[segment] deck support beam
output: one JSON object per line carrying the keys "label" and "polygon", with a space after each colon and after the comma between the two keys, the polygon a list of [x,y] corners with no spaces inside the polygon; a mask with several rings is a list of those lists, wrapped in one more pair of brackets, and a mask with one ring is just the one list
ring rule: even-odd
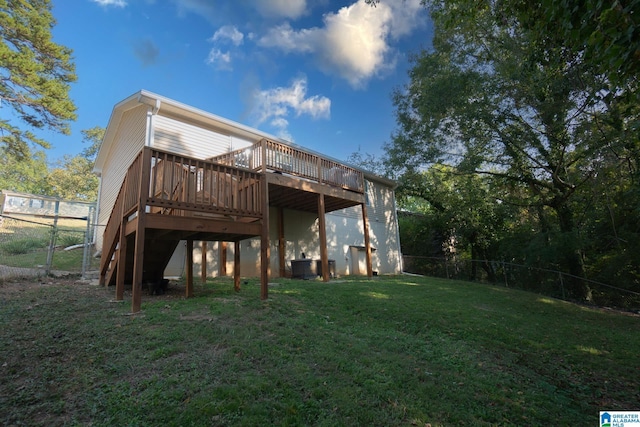
{"label": "deck support beam", "polygon": [[325,283],[329,281],[329,265],[328,260],[327,241],[326,228],[325,209],[325,205],[324,194],[318,194],[318,209],[319,231],[320,249],[322,272],[322,279]]}
{"label": "deck support beam", "polygon": [[[263,176],[261,179],[261,206],[262,214],[261,245],[261,261],[260,265],[261,273],[261,291],[260,293],[262,301],[268,299],[268,285],[270,274],[270,252],[269,229],[269,194],[268,189],[269,185],[267,179]],[[266,159],[266,148],[263,144],[263,159]]]}
{"label": "deck support beam", "polygon": [[142,287],[143,267],[145,236],[145,232],[144,221],[139,217],[138,224],[138,228],[135,233],[134,254],[134,261],[132,285],[132,313],[138,313],[141,309],[141,297]]}
{"label": "deck support beam", "polygon": [[193,239],[188,239],[186,243],[186,284],[185,297],[188,298],[193,296]]}
{"label": "deck support beam", "polygon": [[[240,292],[240,242],[235,240],[234,245],[234,288],[236,292]],[[226,244],[225,247],[226,249]]]}
{"label": "deck support beam", "polygon": [[116,266],[117,269],[116,274],[116,300],[121,302],[124,298],[124,286],[126,271],[125,265],[127,256],[127,238],[124,232],[125,227],[124,222],[121,226],[119,241],[118,260]]}
{"label": "deck support beam", "polygon": [[219,260],[219,277],[223,277],[227,276],[227,242],[221,241],[223,242],[218,242]]}
{"label": "deck support beam", "polygon": [[201,281],[204,285],[205,284],[207,279],[207,242],[205,241],[201,241]]}
{"label": "deck support beam", "polygon": [[284,210],[280,206],[277,210],[278,218],[278,251],[279,273],[279,277],[285,277],[286,273],[285,248],[284,223]]}
{"label": "deck support beam", "polygon": [[[149,193],[150,177],[150,167],[142,167],[137,195],[137,216],[135,236],[134,263],[132,286],[132,313],[138,313],[141,309],[141,296],[143,273],[144,250],[145,244],[146,222],[146,201]],[[151,165],[151,150],[142,150],[142,165]]]}

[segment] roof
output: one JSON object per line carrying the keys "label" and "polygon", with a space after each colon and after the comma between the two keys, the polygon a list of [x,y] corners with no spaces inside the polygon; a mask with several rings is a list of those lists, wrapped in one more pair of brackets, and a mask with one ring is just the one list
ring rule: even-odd
{"label": "roof", "polygon": [[[339,163],[345,163],[344,161],[332,158],[323,153],[317,152],[248,126],[162,96],[145,90],[140,90],[116,104],[113,109],[107,126],[103,140],[94,165],[94,172],[100,174],[113,144],[119,126],[125,112],[141,105],[146,105],[152,108],[153,113],[157,114],[160,110],[165,115],[190,122],[221,133],[235,136],[249,140],[259,140],[264,138],[297,148]],[[393,188],[397,187],[395,181],[379,176],[354,165],[348,165],[362,171],[367,179],[377,181]]]}

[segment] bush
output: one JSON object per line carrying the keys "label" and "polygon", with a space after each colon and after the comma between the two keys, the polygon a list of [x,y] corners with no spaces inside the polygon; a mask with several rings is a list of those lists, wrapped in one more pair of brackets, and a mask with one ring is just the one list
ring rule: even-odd
{"label": "bush", "polygon": [[5,243],[1,246],[1,250],[5,253],[10,255],[14,255],[25,254],[33,251],[39,249],[44,248],[48,245],[48,241],[46,239],[31,237],[10,241]]}
{"label": "bush", "polygon": [[84,243],[84,237],[83,233],[75,232],[70,233],[61,233],[57,239],[57,246],[67,247]]}

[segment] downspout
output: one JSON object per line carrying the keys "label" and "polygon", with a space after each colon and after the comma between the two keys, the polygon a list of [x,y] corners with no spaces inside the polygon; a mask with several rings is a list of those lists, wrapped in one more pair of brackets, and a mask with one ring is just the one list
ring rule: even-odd
{"label": "downspout", "polygon": [[[154,117],[158,112],[162,103],[159,99],[155,99],[155,103],[151,104],[142,100],[140,95],[138,98],[139,102],[141,102],[148,105],[146,119],[145,147],[154,147]],[[145,212],[150,213],[150,207],[148,205]]]}
{"label": "downspout", "polygon": [[154,121],[153,117],[157,114],[160,109],[161,105],[161,101],[158,99],[155,100],[155,104],[152,105],[143,101],[139,95],[138,101],[144,103],[148,105],[146,124],[145,146],[150,147],[154,146]]}
{"label": "downspout", "polygon": [[[94,216],[94,225],[93,242],[98,242],[99,228],[102,227],[99,220],[100,216],[100,209],[101,205],[100,203],[101,199],[102,187],[102,177],[101,173],[98,173],[98,179],[99,181],[97,198]],[[102,246],[103,242],[101,242],[100,248],[96,248],[96,255],[102,252]]]}

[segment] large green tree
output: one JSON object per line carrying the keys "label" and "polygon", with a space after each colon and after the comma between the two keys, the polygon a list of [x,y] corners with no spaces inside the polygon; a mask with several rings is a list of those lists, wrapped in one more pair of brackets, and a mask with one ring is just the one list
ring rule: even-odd
{"label": "large green tree", "polygon": [[96,156],[104,135],[105,129],[100,127],[96,127],[82,131],[83,137],[83,142],[89,145],[79,155],[73,156],[64,156],[50,172],[47,181],[51,194],[57,197],[68,200],[93,201],[97,200],[97,195],[99,182],[97,177],[93,172],[93,168]]}
{"label": "large green tree", "polygon": [[9,109],[14,120],[4,115],[0,120],[0,143],[5,151],[13,153],[18,160],[30,154],[29,145],[35,144],[48,149],[49,144],[35,135],[33,129],[48,129],[65,134],[69,133],[69,122],[76,119],[75,112],[76,108],[69,96],[70,84],[76,80],[75,68],[71,55],[71,50],[54,42],[51,33],[55,20],[51,12],[51,4],[49,0],[0,0],[0,100],[3,110]]}
{"label": "large green tree", "polygon": [[48,175],[49,173],[46,158],[46,154],[41,150],[33,152],[27,148],[29,150],[25,156],[17,158],[15,153],[0,146],[0,190],[4,190],[41,195],[46,195],[50,194]]}
{"label": "large green tree", "polygon": [[542,0],[538,3],[523,1],[506,3],[530,27],[542,35],[549,33],[559,34],[563,38],[565,46],[574,51],[583,52],[585,61],[591,64],[617,86],[625,86],[629,84],[637,84],[637,78],[640,71],[640,0],[609,1],[595,0]]}
{"label": "large green tree", "polygon": [[[492,266],[488,261],[498,259],[497,244],[503,235],[503,230],[510,220],[512,207],[499,202],[500,194],[496,189],[491,188],[491,180],[486,177],[460,173],[450,166],[435,164],[425,171],[419,172],[408,171],[400,177],[398,191],[400,205],[421,206],[421,216],[414,218],[414,224],[421,218],[423,227],[429,230],[430,237],[426,244],[432,251],[439,246],[441,251],[448,255],[463,255],[473,260],[470,276],[474,281],[477,277],[477,265],[484,269],[490,281],[495,281],[495,273]],[[401,235],[412,239],[416,236],[406,236],[401,230]],[[439,241],[434,246],[436,237]]]}
{"label": "large green tree", "polygon": [[[626,125],[614,126],[615,119],[609,112],[615,109],[618,101],[612,98],[611,82],[592,64],[584,59],[584,50],[567,48],[561,31],[541,33],[538,27],[529,24],[541,16],[539,5],[515,0],[497,1],[448,0],[427,2],[435,27],[433,49],[417,55],[410,73],[410,83],[393,95],[397,110],[398,130],[388,148],[390,163],[408,174],[436,163],[448,165],[458,172],[490,177],[495,185],[505,189],[503,202],[523,206],[538,214],[540,231],[549,232],[549,244],[559,247],[557,266],[579,277],[584,276],[584,255],[580,225],[577,218],[581,208],[576,195],[590,186],[612,151],[625,151],[628,138],[618,138]],[[590,291],[583,280],[573,280],[571,292],[574,297],[587,298]]]}

